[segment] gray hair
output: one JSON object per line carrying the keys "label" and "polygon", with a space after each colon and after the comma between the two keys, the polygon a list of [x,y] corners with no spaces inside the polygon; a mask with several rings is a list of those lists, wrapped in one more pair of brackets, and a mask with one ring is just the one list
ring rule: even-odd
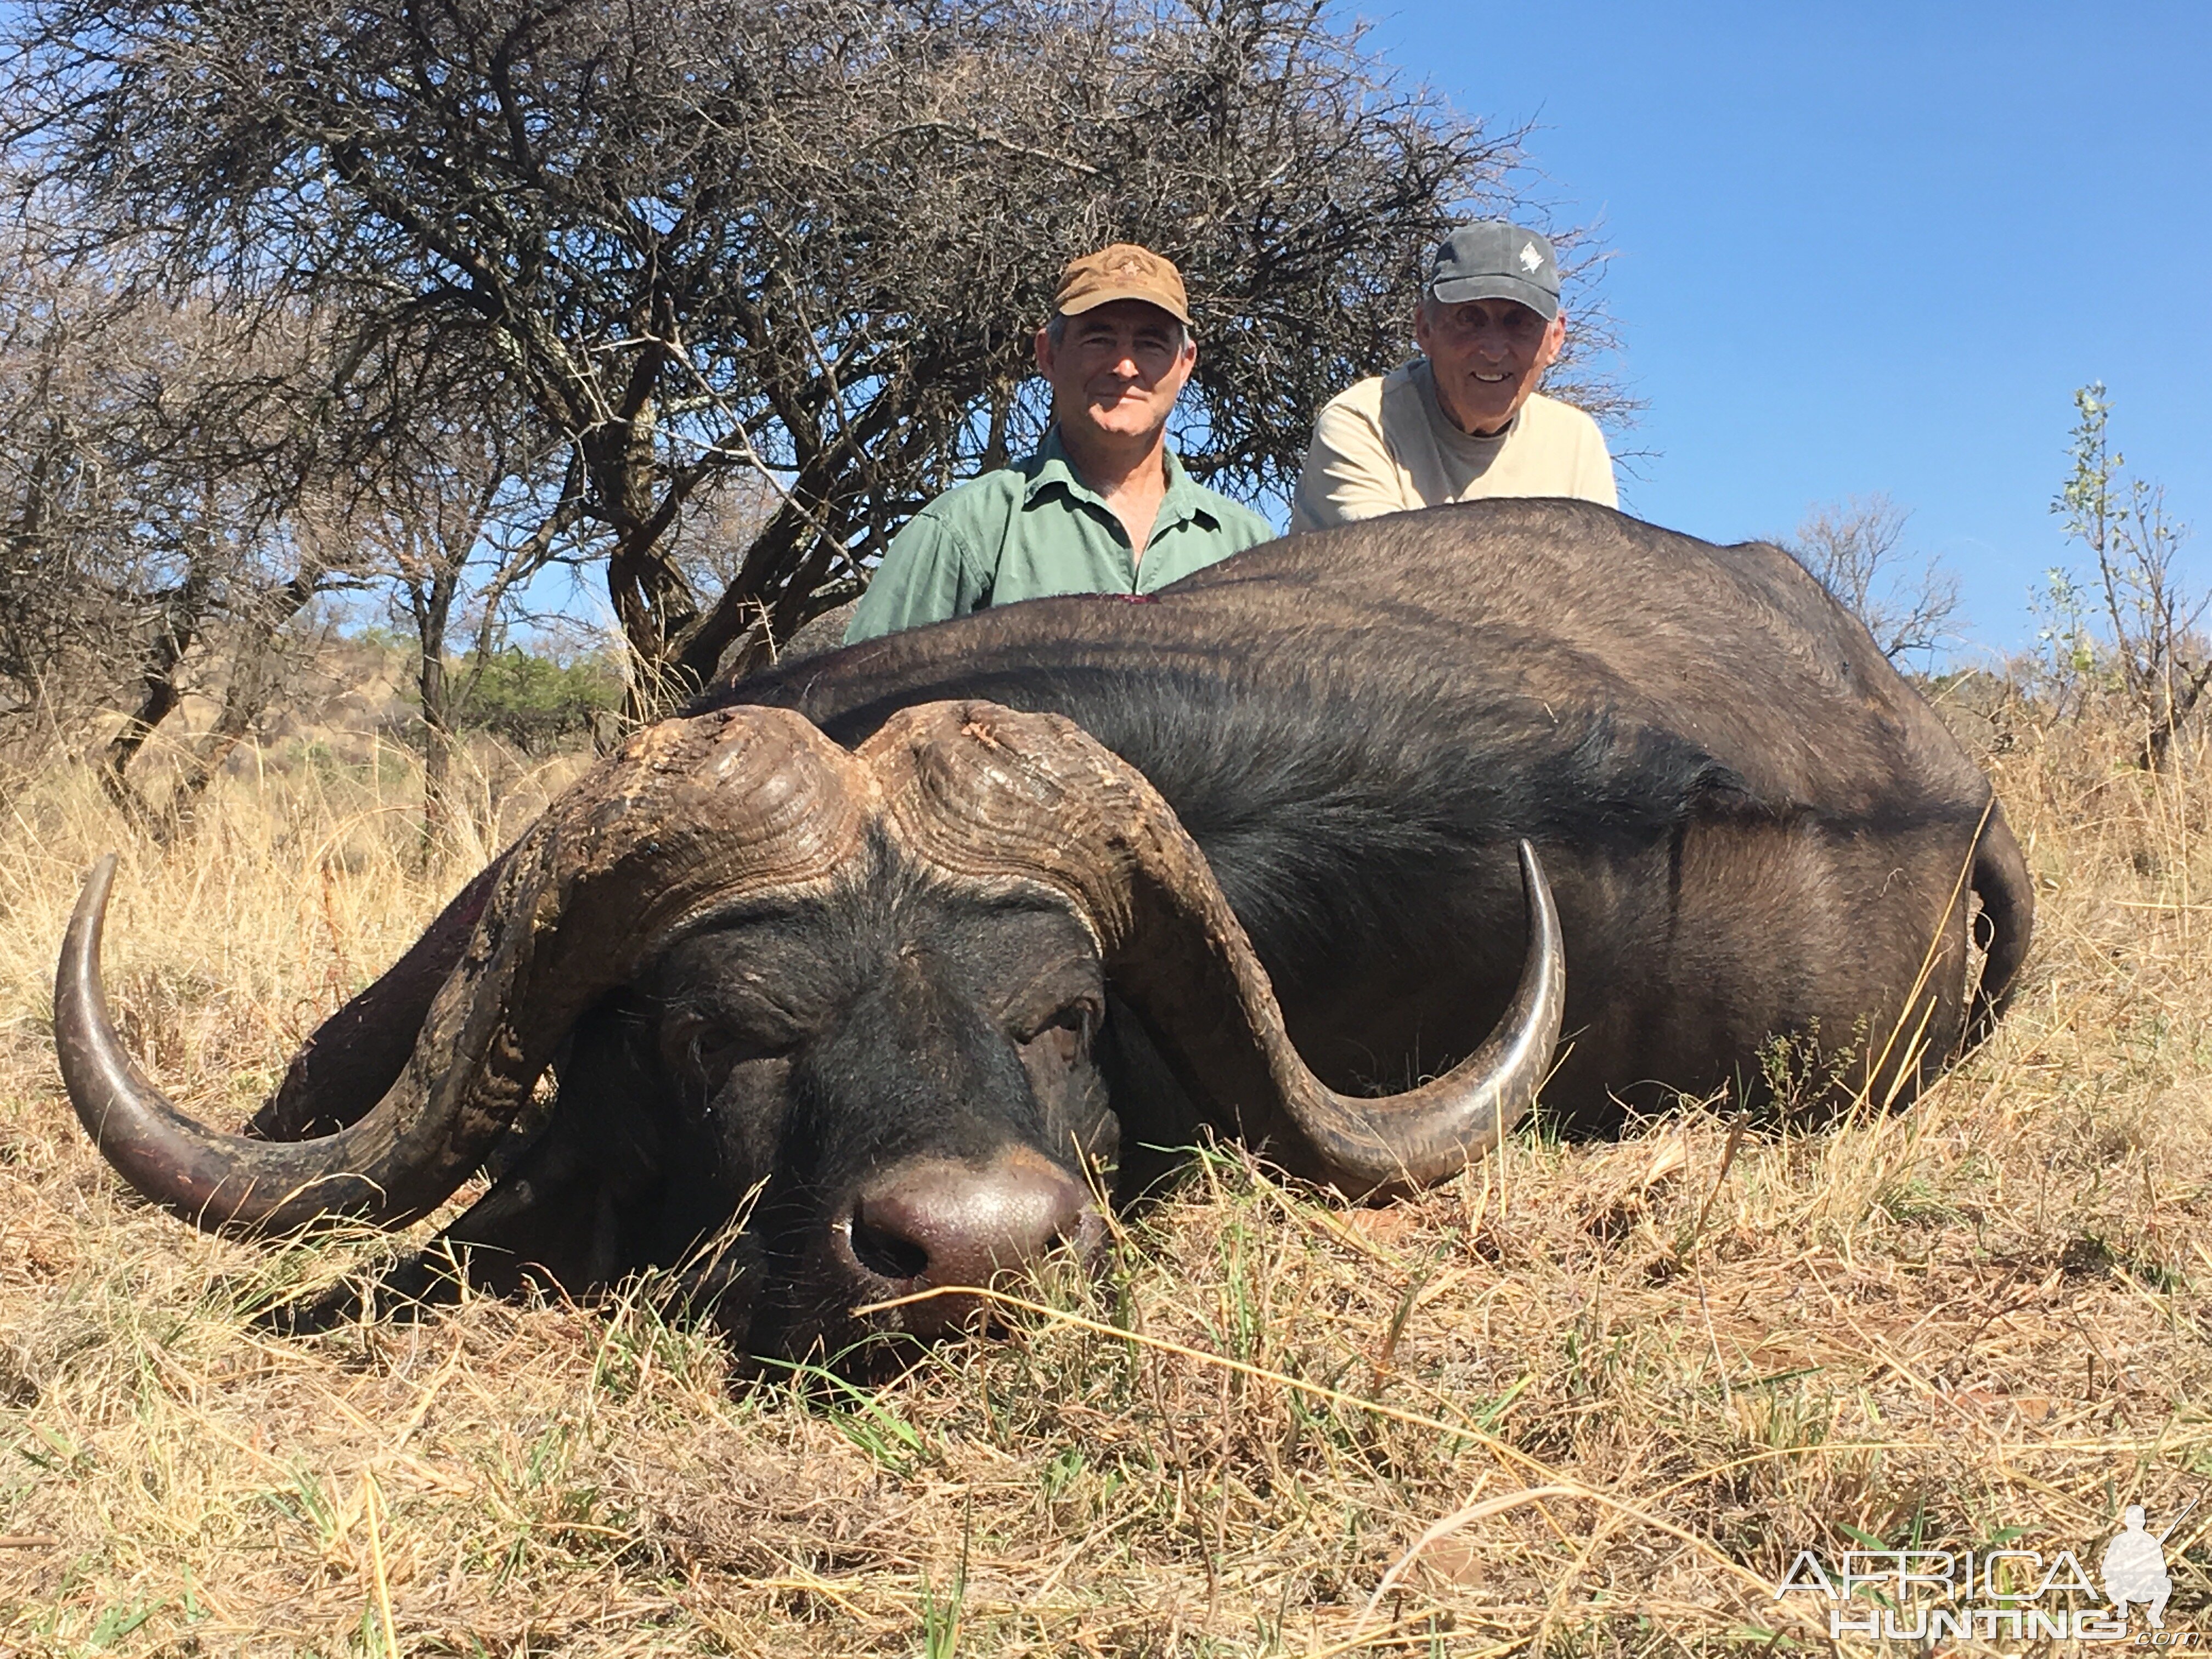
{"label": "gray hair", "polygon": [[[1049,317],[1045,326],[1045,332],[1054,350],[1057,352],[1061,347],[1069,318],[1066,314],[1056,312]],[[1191,343],[1192,336],[1187,326],[1170,315],[1174,348],[1178,354]]]}

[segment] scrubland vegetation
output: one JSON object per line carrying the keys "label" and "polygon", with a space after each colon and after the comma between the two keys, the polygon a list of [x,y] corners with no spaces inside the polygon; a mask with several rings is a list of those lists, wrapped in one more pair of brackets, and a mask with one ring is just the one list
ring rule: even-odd
{"label": "scrubland vegetation", "polygon": [[[2048,710],[1978,678],[1949,688],[1952,717],[1991,769],[2037,875],[2042,909],[2025,989],[1996,1039],[1911,1111],[1811,1133],[1740,1132],[1724,1101],[1647,1123],[1618,1143],[1562,1145],[1534,1128],[1458,1182],[1406,1204],[1358,1209],[1217,1152],[1157,1210],[1125,1218],[1104,1278],[1049,1281],[1006,1308],[1003,1339],[945,1347],[880,1391],[775,1374],[746,1382],[713,1334],[665,1321],[647,1283],[596,1306],[477,1301],[430,1319],[278,1340],[252,1322],[274,1296],[374,1260],[385,1240],[337,1240],[276,1250],[204,1239],[124,1192],[75,1125],[55,1073],[48,1020],[53,950],[83,869],[111,845],[125,850],[108,945],[109,988],[130,1040],[187,1111],[240,1122],[315,1021],[392,959],[457,883],[584,762],[518,763],[473,790],[447,875],[424,874],[415,761],[395,749],[353,763],[281,745],[215,781],[191,832],[163,851],[133,834],[83,766],[17,772],[0,830],[0,1641],[21,1652],[1004,1654],[1704,1653],[1826,1644],[1825,1602],[1770,1591],[1796,1553],[1897,1544],[2094,1552],[2136,1501],[2162,1526],[2212,1474],[2212,1348],[2202,1326],[2212,1275],[2212,988],[2206,757],[2196,737],[2145,771],[2132,719]],[[2203,1508],[2175,1534],[2173,1627],[2191,1623],[2206,1587]]]}
{"label": "scrubland vegetation", "polygon": [[[49,985],[62,926],[88,866],[121,848],[107,981],[127,1038],[185,1111],[240,1123],[314,1024],[395,957],[449,894],[588,761],[581,743],[768,655],[845,599],[921,500],[1032,443],[1047,412],[1024,365],[1060,259],[1123,235],[1170,253],[1191,276],[1206,355],[1176,439],[1195,474],[1248,497],[1282,492],[1326,398],[1401,358],[1421,256],[1457,218],[1532,211],[1517,133],[1458,114],[1297,0],[1206,6],[742,0],[726,7],[356,7],[83,0],[0,18],[0,1650],[33,1654],[1741,1655],[1826,1647],[1826,1604],[1770,1592],[1797,1553],[1889,1546],[2094,1552],[2136,1501],[2163,1526],[2211,1476],[2212,994],[2203,614],[2155,487],[2122,477],[2100,388],[2084,388],[2060,512],[2094,569],[2047,574],[2038,659],[1938,688],[2028,850],[2042,905],[2021,995],[1994,1040],[1910,1111],[1804,1133],[1746,1132],[1727,1101],[1692,1103],[1614,1142],[1563,1145],[1534,1124],[1455,1184],[1389,1207],[1357,1208],[1213,1151],[1165,1202],[1121,1220],[1104,1275],[1051,1279],[1004,1304],[1001,1337],[939,1349],[881,1389],[804,1372],[744,1376],[714,1334],[665,1319],[649,1282],[592,1306],[477,1300],[428,1318],[280,1340],[256,1323],[272,1302],[380,1261],[378,1237],[263,1249],[201,1237],[125,1192],[75,1125],[54,1069]],[[1876,497],[1809,516],[1796,550],[1910,666],[1942,653],[1956,591],[1905,557],[1903,509]],[[556,666],[503,649],[547,621],[533,583],[559,565],[599,576],[626,660]],[[1618,419],[1601,295],[1572,290],[1580,360],[1551,389]],[[2179,1627],[2207,1601],[2206,1505],[2168,1540]],[[393,623],[404,646],[318,633],[332,594]]]}

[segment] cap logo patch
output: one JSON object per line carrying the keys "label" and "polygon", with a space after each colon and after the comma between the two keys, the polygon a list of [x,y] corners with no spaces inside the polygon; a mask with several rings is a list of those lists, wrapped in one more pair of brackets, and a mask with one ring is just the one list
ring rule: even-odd
{"label": "cap logo patch", "polygon": [[1520,264],[1526,271],[1533,274],[1540,269],[1543,260],[1532,242],[1525,242],[1518,256]]}

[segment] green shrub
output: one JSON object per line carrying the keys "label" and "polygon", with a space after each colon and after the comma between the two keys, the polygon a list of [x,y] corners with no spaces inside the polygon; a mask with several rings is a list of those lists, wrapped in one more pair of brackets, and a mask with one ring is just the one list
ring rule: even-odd
{"label": "green shrub", "polygon": [[452,665],[458,693],[456,723],[462,731],[485,730],[531,754],[543,754],[578,736],[589,736],[623,707],[624,685],[613,664],[596,653],[564,663],[514,647],[479,659],[473,653]]}

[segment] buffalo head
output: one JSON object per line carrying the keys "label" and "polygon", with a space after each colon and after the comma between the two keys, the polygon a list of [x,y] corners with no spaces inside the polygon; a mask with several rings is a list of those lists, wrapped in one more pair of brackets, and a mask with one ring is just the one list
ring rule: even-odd
{"label": "buffalo head", "polygon": [[[90,878],[65,940],[57,984],[57,1047],[75,1109],[110,1162],[141,1193],[202,1228],[269,1235],[340,1217],[397,1228],[433,1211],[487,1159],[550,1068],[559,1091],[543,1129],[447,1235],[479,1281],[502,1287],[535,1277],[580,1291],[646,1267],[670,1267],[753,1349],[795,1352],[888,1328],[929,1335],[973,1310],[942,1296],[856,1320],[854,1307],[988,1279],[1060,1246],[1088,1254],[1101,1237],[1093,1174],[1137,1144],[1190,1136],[1166,1097],[1300,1174],[1358,1194],[1441,1179],[1496,1139],[1532,1102],[1557,1039],[1565,984],[1558,927],[1543,875],[1522,848],[1528,944],[1519,992],[1491,1039],[1445,1075],[1390,1098],[1346,1097],[1322,1085],[1293,1049],[1266,975],[1196,846],[1144,778],[1062,718],[960,702],[907,708],[850,754],[790,711],[737,707],[670,721],[642,732],[559,799],[496,866],[465,939],[438,959],[436,989],[320,1063],[343,1084],[349,1054],[375,1079],[354,1105],[292,1100],[293,1121],[336,1121],[333,1132],[277,1142],[216,1132],[179,1114],[130,1060],[107,1018],[97,957],[112,859]],[[372,988],[353,1006],[374,1012],[409,1002]]]}

